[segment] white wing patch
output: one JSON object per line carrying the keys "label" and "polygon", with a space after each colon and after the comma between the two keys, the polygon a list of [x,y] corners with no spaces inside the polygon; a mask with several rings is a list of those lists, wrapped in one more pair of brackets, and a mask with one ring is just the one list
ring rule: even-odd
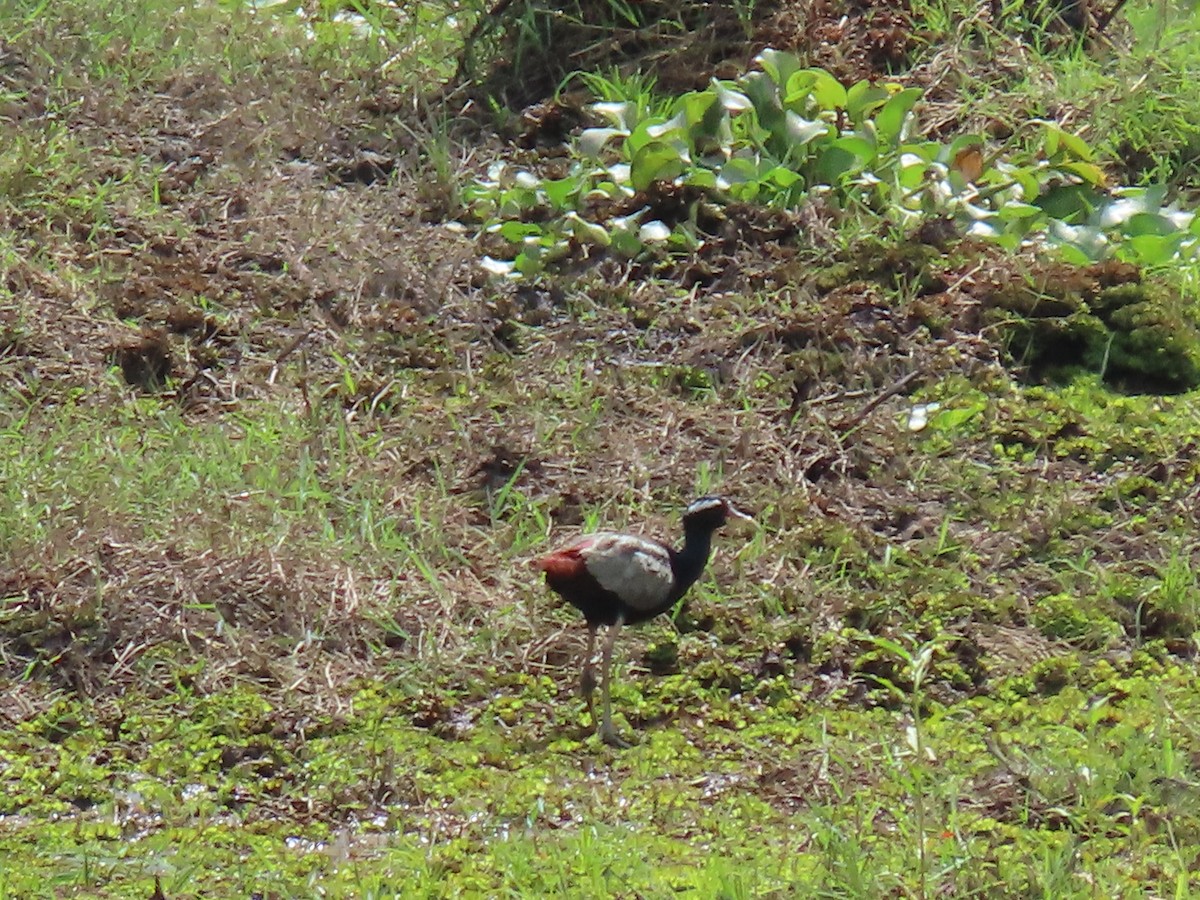
{"label": "white wing patch", "polygon": [[601,533],[592,536],[588,546],[581,553],[588,571],[604,589],[618,596],[628,605],[637,609],[650,609],[664,602],[670,593],[675,581],[667,549],[658,543],[628,535]]}

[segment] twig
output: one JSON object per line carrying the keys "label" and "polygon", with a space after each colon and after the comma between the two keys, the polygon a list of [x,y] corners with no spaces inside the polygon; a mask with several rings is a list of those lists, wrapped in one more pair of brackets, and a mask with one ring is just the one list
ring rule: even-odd
{"label": "twig", "polygon": [[921,375],[921,369],[916,369],[903,376],[882,392],[864,405],[859,411],[839,423],[836,428],[844,434],[860,424],[870,413],[887,400],[903,391],[913,381]]}

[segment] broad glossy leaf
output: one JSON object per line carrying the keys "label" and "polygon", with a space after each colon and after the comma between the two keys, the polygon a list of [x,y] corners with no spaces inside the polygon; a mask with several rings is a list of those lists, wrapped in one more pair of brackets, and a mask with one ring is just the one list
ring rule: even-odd
{"label": "broad glossy leaf", "polygon": [[782,90],[792,75],[801,68],[801,64],[797,57],[787,52],[766,48],[755,59],[778,88]]}
{"label": "broad glossy leaf", "polygon": [[821,151],[815,169],[817,183],[835,185],[861,168],[859,158],[850,150],[835,144]]}
{"label": "broad glossy leaf", "polygon": [[1172,262],[1177,258],[1184,239],[1183,233],[1175,233],[1168,235],[1147,234],[1135,236],[1127,239],[1126,244],[1133,249],[1139,261],[1148,265],[1160,265]]}
{"label": "broad glossy leaf", "polygon": [[1154,213],[1138,213],[1131,217],[1122,229],[1125,234],[1131,237],[1146,235],[1166,236],[1179,234],[1180,230],[1175,223],[1165,216]]}
{"label": "broad glossy leaf", "polygon": [[572,211],[566,214],[565,219],[568,232],[580,242],[607,248],[611,242],[608,231],[601,225],[586,221],[576,213]]}
{"label": "broad glossy leaf", "polygon": [[906,119],[923,92],[917,88],[908,88],[892,96],[883,106],[874,119],[876,131],[879,141],[888,146],[896,145],[901,137]]}
{"label": "broad glossy leaf", "polygon": [[717,181],[717,186],[724,189],[736,184],[759,180],[759,165],[751,159],[734,157],[727,162],[720,170]]}
{"label": "broad glossy leaf", "polygon": [[543,235],[544,230],[542,225],[517,221],[507,221],[491,227],[487,230],[498,234],[507,241],[514,243],[522,242],[527,237]]}
{"label": "broad glossy leaf", "polygon": [[626,131],[616,128],[589,128],[582,132],[579,139],[579,150],[585,156],[594,158],[599,157],[601,151],[606,144],[615,137],[628,135]]}
{"label": "broad glossy leaf", "polygon": [[637,191],[645,190],[658,180],[673,179],[681,174],[685,167],[685,161],[677,147],[661,141],[655,141],[645,145],[635,154],[631,164],[631,184]]}
{"label": "broad glossy leaf", "polygon": [[634,124],[632,120],[636,114],[636,107],[634,103],[627,101],[623,102],[598,102],[591,105],[593,110],[611,121],[618,130],[629,131]]}
{"label": "broad glossy leaf", "polygon": [[[643,147],[652,142],[659,140],[664,133],[661,128],[668,120],[662,117],[649,117],[641,122],[630,132],[625,144],[625,154],[630,158],[636,155]],[[678,126],[682,130],[682,125]]]}
{"label": "broad glossy leaf", "polygon": [[542,182],[542,190],[552,205],[560,209],[567,205],[568,199],[580,190],[582,182],[579,177],[567,177],[562,179],[549,179]]}
{"label": "broad glossy leaf", "polygon": [[846,89],[833,75],[822,69],[810,69],[806,71],[812,75],[813,82],[809,92],[823,110],[840,110],[846,107],[848,98]]}
{"label": "broad glossy leaf", "polygon": [[1032,218],[1043,214],[1043,210],[1039,206],[1014,201],[1002,205],[997,209],[995,214],[1001,219],[1007,221],[1018,221]]}
{"label": "broad glossy leaf", "polygon": [[752,108],[752,102],[747,95],[739,91],[727,87],[722,83],[713,78],[711,90],[716,94],[718,101],[725,110],[730,113],[739,113]]}
{"label": "broad glossy leaf", "polygon": [[843,149],[852,154],[860,164],[865,165],[877,159],[877,146],[875,142],[865,137],[858,135],[845,135],[832,142],[832,146]]}
{"label": "broad glossy leaf", "polygon": [[785,114],[786,132],[789,147],[804,146],[815,139],[833,133],[833,125],[820,120],[807,120],[789,109]]}
{"label": "broad glossy leaf", "polygon": [[684,174],[682,179],[685,184],[706,189],[711,189],[717,187],[718,179],[717,173],[711,169],[703,168],[691,168]]}
{"label": "broad glossy leaf", "polygon": [[856,124],[861,123],[864,117],[886,103],[892,95],[887,89],[866,80],[862,80],[847,89],[847,97],[846,108],[852,122]]}
{"label": "broad glossy leaf", "polygon": [[1065,222],[1072,220],[1081,221],[1102,204],[1105,198],[1088,185],[1074,184],[1063,184],[1051,188],[1034,201],[1051,218]]}
{"label": "broad glossy leaf", "polygon": [[770,132],[778,131],[783,120],[783,110],[776,85],[764,73],[751,73],[743,79],[742,86],[753,105],[759,124]]}
{"label": "broad glossy leaf", "polygon": [[647,125],[644,130],[645,135],[651,139],[657,140],[674,131],[682,134],[691,123],[687,111],[681,109],[673,116],[667,120]]}
{"label": "broad glossy leaf", "polygon": [[1081,178],[1086,182],[1093,185],[1102,186],[1106,184],[1107,178],[1105,172],[1097,165],[1086,162],[1070,162],[1059,166],[1062,170],[1070,172]]}
{"label": "broad glossy leaf", "polygon": [[761,180],[765,182],[769,182],[778,186],[786,188],[791,186],[802,180],[801,176],[794,171],[783,166],[776,166],[766,172],[761,176]]}

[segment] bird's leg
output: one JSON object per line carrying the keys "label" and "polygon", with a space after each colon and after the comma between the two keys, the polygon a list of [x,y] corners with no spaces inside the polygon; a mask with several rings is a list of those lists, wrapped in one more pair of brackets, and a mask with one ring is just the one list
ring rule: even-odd
{"label": "bird's leg", "polygon": [[587,705],[593,729],[597,727],[597,720],[594,707],[593,694],[596,686],[596,682],[593,664],[598,625],[588,624],[588,639],[581,680],[581,693]]}
{"label": "bird's leg", "polygon": [[602,742],[618,748],[626,748],[630,745],[617,736],[611,721],[611,666],[614,645],[622,623],[619,619],[610,626],[604,645],[602,660],[602,683],[603,719],[599,733]]}

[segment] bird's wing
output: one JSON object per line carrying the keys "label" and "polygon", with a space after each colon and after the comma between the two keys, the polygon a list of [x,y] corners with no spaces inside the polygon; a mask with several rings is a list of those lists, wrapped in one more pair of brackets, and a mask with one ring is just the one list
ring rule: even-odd
{"label": "bird's wing", "polygon": [[631,607],[640,610],[648,610],[665,603],[676,583],[668,549],[657,542],[629,535],[601,533],[590,537],[579,550],[588,571],[602,588],[614,594]]}

